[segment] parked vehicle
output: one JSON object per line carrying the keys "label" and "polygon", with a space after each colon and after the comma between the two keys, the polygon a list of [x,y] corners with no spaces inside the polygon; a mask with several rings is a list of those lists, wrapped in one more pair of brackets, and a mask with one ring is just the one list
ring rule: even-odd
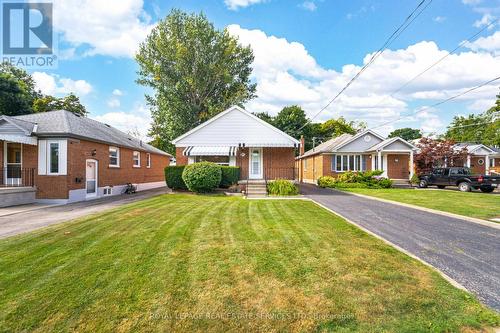
{"label": "parked vehicle", "polygon": [[465,167],[451,167],[447,168],[436,168],[430,173],[419,176],[419,187],[424,188],[434,185],[443,190],[447,186],[458,186],[459,190],[463,192],[468,192],[474,189],[479,189],[485,193],[491,193],[500,185],[500,176],[473,175],[470,169]]}

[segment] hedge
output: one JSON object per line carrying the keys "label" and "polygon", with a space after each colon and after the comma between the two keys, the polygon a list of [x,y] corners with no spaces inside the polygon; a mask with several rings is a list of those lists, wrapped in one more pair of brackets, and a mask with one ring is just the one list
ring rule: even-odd
{"label": "hedge", "polygon": [[380,176],[381,171],[377,171],[355,172],[348,171],[336,177],[326,176],[319,177],[317,181],[318,186],[324,188],[374,188],[372,189],[381,188],[392,188],[392,180]]}
{"label": "hedge", "polygon": [[211,162],[200,162],[185,166],[182,174],[182,178],[189,190],[194,192],[201,193],[210,192],[217,188],[221,182],[222,175],[221,166]]}
{"label": "hedge", "polygon": [[233,185],[238,183],[238,181],[240,177],[240,169],[239,167],[227,166],[221,166],[221,173],[222,171],[220,186],[222,188],[228,188]]}
{"label": "hedge", "polygon": [[184,170],[185,166],[167,166],[165,169],[165,176],[166,182],[168,187],[175,190],[180,190],[178,189],[186,190],[188,189],[183,179],[182,178],[182,174]]}

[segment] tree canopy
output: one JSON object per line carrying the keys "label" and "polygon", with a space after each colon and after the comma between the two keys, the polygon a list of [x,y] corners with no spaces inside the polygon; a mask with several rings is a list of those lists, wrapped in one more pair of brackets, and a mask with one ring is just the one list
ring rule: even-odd
{"label": "tree canopy", "polygon": [[471,114],[467,116],[455,116],[448,128],[444,136],[445,138],[459,142],[473,142],[482,143],[486,145],[500,146],[500,95],[499,93],[495,105],[483,113],[479,114]]}
{"label": "tree canopy", "polygon": [[256,85],[250,79],[254,57],[250,47],[240,45],[235,37],[231,36],[227,30],[219,30],[202,14],[188,14],[174,8],[166,18],[160,21],[141,45],[136,57],[139,67],[137,83],[154,89],[154,96],[145,96],[151,110],[153,121],[151,135],[162,148],[166,148],[171,140],[233,105],[241,106],[255,96]]}
{"label": "tree canopy", "polygon": [[322,123],[311,123],[307,117],[306,113],[299,105],[285,106],[277,115],[273,117],[266,112],[255,113],[255,115],[283,131],[293,137],[299,139],[303,135],[305,139],[305,151],[322,142],[345,133],[354,134],[367,127],[363,122],[347,121],[343,116],[336,119],[330,119]]}
{"label": "tree canopy", "polygon": [[422,137],[422,132],[418,129],[414,129],[410,128],[406,127],[408,128],[404,128],[397,129],[391,132],[388,136],[388,138],[400,137],[401,138],[407,141],[418,139]]}
{"label": "tree canopy", "polygon": [[12,116],[56,110],[66,110],[82,116],[86,116],[87,112],[80,100],[75,94],[71,93],[65,97],[59,98],[49,95],[43,95],[35,86],[35,82],[32,76],[24,70],[16,67],[7,62],[0,63],[0,114]]}

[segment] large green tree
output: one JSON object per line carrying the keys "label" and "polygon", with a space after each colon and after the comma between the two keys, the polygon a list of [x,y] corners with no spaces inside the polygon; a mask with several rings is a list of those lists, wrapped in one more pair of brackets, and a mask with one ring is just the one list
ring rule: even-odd
{"label": "large green tree", "polygon": [[471,114],[467,116],[456,116],[454,117],[445,134],[445,138],[459,142],[473,142],[482,143],[486,145],[500,146],[500,95],[499,93],[495,105],[483,113],[479,114]]}
{"label": "large green tree", "polygon": [[422,137],[422,132],[418,129],[414,129],[410,128],[406,127],[408,128],[404,128],[397,129],[391,132],[388,136],[388,138],[400,137],[401,138],[407,141],[418,139]]}
{"label": "large green tree", "polygon": [[14,116],[32,113],[32,107],[33,99],[25,85],[10,74],[4,73],[0,73],[0,115]]}
{"label": "large green tree", "polygon": [[79,97],[72,93],[62,98],[58,98],[53,96],[47,95],[42,97],[35,100],[33,104],[33,109],[36,113],[40,112],[44,112],[56,110],[65,110],[73,113],[80,116],[86,116],[87,112],[85,107],[80,101]]}
{"label": "large green tree", "polygon": [[252,83],[250,77],[252,70],[251,65],[254,58],[251,48],[240,45],[235,37],[231,36],[227,30],[219,30],[202,14],[188,14],[178,10],[172,10],[166,18],[160,21],[141,45],[136,57],[139,67],[137,83],[154,89],[154,96],[145,96],[151,110],[153,121],[151,133],[160,148],[165,148],[171,140],[203,122],[232,105],[242,105],[255,96],[256,85]]}
{"label": "large green tree", "polygon": [[33,77],[23,69],[14,66],[7,62],[0,63],[0,115],[3,114],[12,116],[56,110],[66,110],[82,116],[86,116],[87,112],[84,106],[76,95],[72,93],[64,97],[59,98],[49,95],[44,95],[37,89]]}

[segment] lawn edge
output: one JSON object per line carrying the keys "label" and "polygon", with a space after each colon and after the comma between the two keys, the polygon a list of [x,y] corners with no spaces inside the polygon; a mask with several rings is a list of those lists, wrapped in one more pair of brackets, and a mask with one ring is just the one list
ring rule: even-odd
{"label": "lawn edge", "polygon": [[457,281],[452,278],[434,266],[422,259],[401,247],[373,232],[353,221],[347,218],[341,214],[312,199],[309,199],[314,203],[320,207],[328,211],[341,218],[365,232],[374,237],[382,241],[388,245],[403,253],[412,258],[415,259],[438,273],[447,281],[453,286],[468,293],[472,295],[470,291]]}
{"label": "lawn edge", "polygon": [[353,192],[349,191],[345,191],[334,189],[331,190],[335,191],[345,193],[364,198],[378,201],[393,204],[404,207],[411,208],[423,211],[440,215],[450,217],[461,219],[466,221],[491,227],[496,229],[500,229],[500,223],[492,222],[484,219],[476,218],[458,214],[443,211],[406,203],[396,201],[367,195]]}

